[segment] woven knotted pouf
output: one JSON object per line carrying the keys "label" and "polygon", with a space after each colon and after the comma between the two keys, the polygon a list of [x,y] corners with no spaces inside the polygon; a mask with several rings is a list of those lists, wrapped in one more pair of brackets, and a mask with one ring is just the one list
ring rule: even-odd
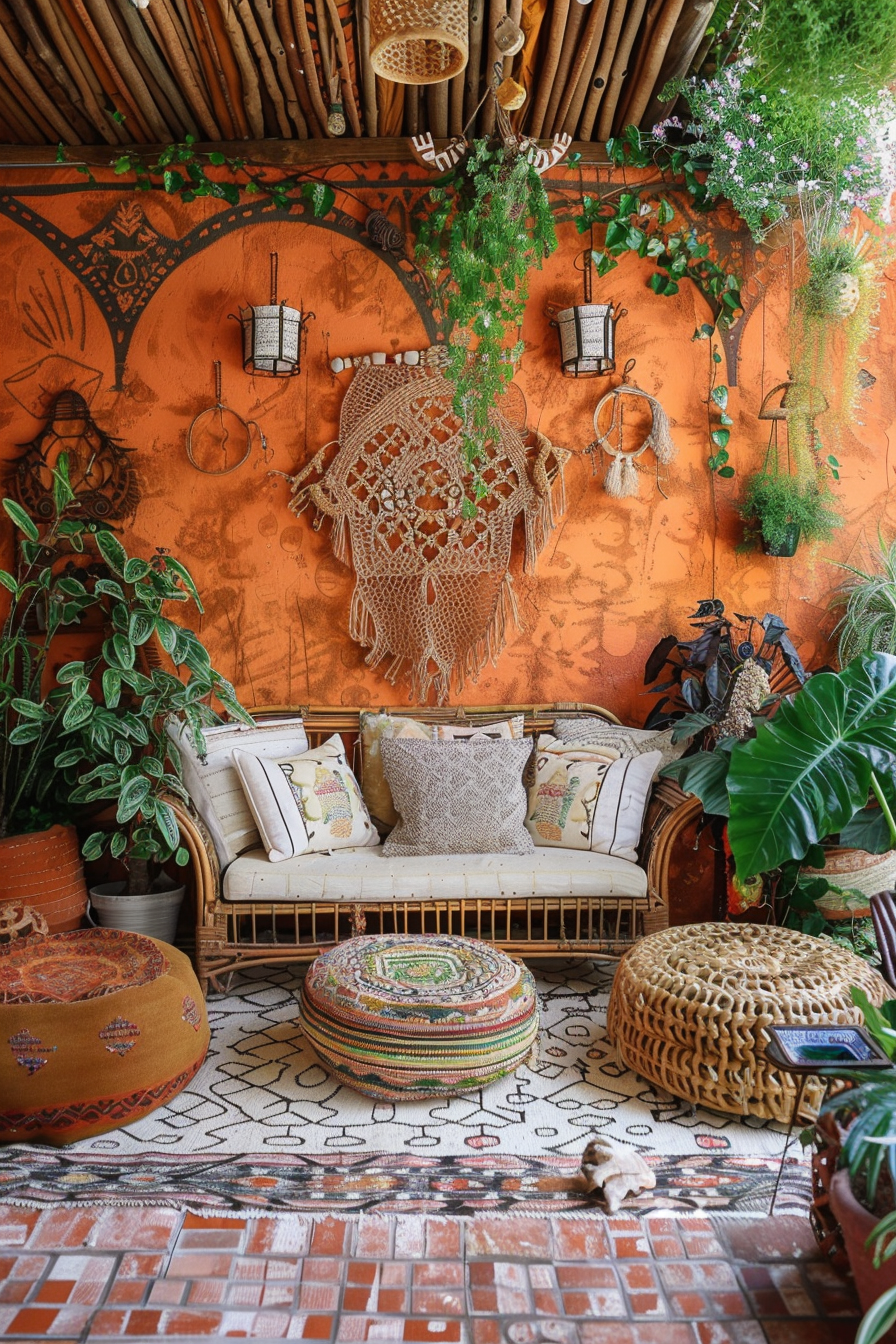
{"label": "woven knotted pouf", "polygon": [[[744,924],[708,923],[667,929],[642,938],[621,960],[615,976],[608,1012],[608,1034],[625,1066],[676,1097],[719,1111],[789,1123],[797,1089],[795,1079],[766,1060],[767,1026],[783,1024],[860,1023],[863,1017],[850,998],[850,986],[861,987],[876,1006],[895,996],[885,980],[860,957],[828,941],[783,928]],[[800,1112],[810,1117],[822,1100],[822,1083],[809,1079]]]}
{"label": "woven knotted pouf", "polygon": [[485,1086],[512,1072],[531,1055],[538,1036],[538,1005],[531,973],[497,949],[482,942],[448,936],[357,936],[319,956],[307,973],[301,996],[301,1020],[305,1035],[323,1064],[351,1088],[379,1099],[396,1100],[448,1096]]}
{"label": "woven knotted pouf", "polygon": [[0,1142],[44,1142],[62,1145],[132,1123],[177,1095],[199,1069],[209,1045],[209,1026],[202,993],[188,958],[174,948],[145,936],[111,929],[97,928],[19,939],[0,948]]}

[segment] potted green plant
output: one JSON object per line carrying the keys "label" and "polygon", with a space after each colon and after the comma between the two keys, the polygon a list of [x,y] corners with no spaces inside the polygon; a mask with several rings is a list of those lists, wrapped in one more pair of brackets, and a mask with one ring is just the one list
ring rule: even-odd
{"label": "potted green plant", "polygon": [[868,569],[846,564],[838,565],[851,576],[832,597],[832,605],[845,607],[844,612],[833,632],[838,638],[838,655],[842,665],[863,654],[878,652],[896,654],[896,541],[887,544],[879,533],[877,550],[871,553],[871,563]]}
{"label": "potted green plant", "polygon": [[740,510],[746,525],[745,540],[759,540],[766,555],[791,558],[795,553],[800,539],[815,541],[828,539],[836,528],[842,525],[842,520],[836,509],[836,503],[830,488],[813,474],[807,477],[780,473],[767,467],[748,478]]}
{"label": "potted green plant", "polygon": [[[163,550],[149,560],[129,556],[112,530],[83,518],[69,484],[64,458],[54,474],[54,513],[43,536],[16,502],[4,500],[4,508],[22,533],[20,573],[0,577],[11,596],[8,669],[30,669],[27,681],[18,676],[18,695],[5,694],[6,732],[3,745],[10,781],[7,828],[21,818],[24,799],[67,811],[115,807],[114,827],[93,832],[82,847],[86,859],[97,859],[106,849],[129,869],[120,894],[132,911],[101,914],[101,921],[147,933],[146,916],[132,907],[148,904],[153,922],[161,904],[152,892],[164,862],[187,863],[170,797],[188,798],[181,782],[179,753],[164,728],[170,717],[184,720],[199,751],[203,748],[202,727],[222,721],[209,703],[214,697],[231,716],[252,723],[230,684],[212,666],[207,652],[195,633],[169,619],[165,609],[172,603],[203,608],[187,568]],[[92,609],[103,625],[101,651],[91,658],[69,661],[57,669],[53,686],[45,687],[48,652],[58,631]],[[75,572],[58,576],[58,544],[62,538],[78,553],[90,542],[107,568],[108,576],[86,580]],[[141,659],[141,649],[156,639],[173,663],[174,673]],[[29,634],[26,616],[39,605],[45,613],[45,632]],[[108,907],[109,892],[100,890],[96,904]]]}

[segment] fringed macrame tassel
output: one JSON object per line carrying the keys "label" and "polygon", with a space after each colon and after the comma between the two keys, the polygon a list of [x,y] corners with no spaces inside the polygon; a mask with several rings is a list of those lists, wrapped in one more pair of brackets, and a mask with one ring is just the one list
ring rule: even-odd
{"label": "fringed macrame tassel", "polygon": [[607,493],[613,498],[624,498],[638,495],[638,478],[637,471],[630,455],[623,453],[613,455],[605,473],[604,486]]}
{"label": "fringed macrame tassel", "polygon": [[653,449],[658,462],[663,465],[667,465],[675,458],[678,450],[671,437],[671,429],[668,416],[659,402],[651,399],[653,415],[653,428],[648,442]]}

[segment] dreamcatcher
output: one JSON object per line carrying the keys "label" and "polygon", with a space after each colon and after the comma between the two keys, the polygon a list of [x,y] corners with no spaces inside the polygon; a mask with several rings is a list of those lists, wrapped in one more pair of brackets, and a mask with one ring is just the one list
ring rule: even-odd
{"label": "dreamcatcher", "polygon": [[514,524],[523,515],[526,569],[531,571],[554,525],[554,485],[563,511],[562,476],[568,453],[526,428],[525,398],[513,386],[490,413],[491,436],[484,446],[483,476],[489,493],[472,512],[463,505],[473,497],[473,478],[461,459],[462,425],[452,408],[454,389],[439,367],[372,364],[358,368],[342,403],[338,449],[327,466],[328,446],[293,480],[292,508],[299,514],[309,505],[317,509],[316,529],[329,517],[335,556],[354,567],[356,577],[349,623],[350,636],[368,649],[369,666],[391,657],[386,676],[392,684],[407,669],[413,698],[423,704],[433,686],[440,703],[447,700],[453,680],[459,692],[468,678],[474,681],[487,661],[495,662],[506,642],[508,616],[519,624],[509,568]]}
{"label": "dreamcatcher", "polygon": [[252,445],[252,429],[256,431],[259,437],[265,463],[271,458],[264,433],[254,419],[248,421],[223,404],[222,393],[221,362],[214,360],[216,404],[202,411],[195,416],[188,429],[186,444],[187,457],[194,467],[205,474],[214,475],[230,474],[244,464],[250,456]]}
{"label": "dreamcatcher", "polygon": [[[631,359],[625,366],[622,383],[601,398],[594,411],[595,438],[585,451],[592,455],[592,463],[596,474],[596,454],[601,451],[609,456],[604,475],[604,489],[614,498],[637,497],[639,490],[637,462],[649,449],[654,452],[657,464],[668,465],[674,458],[678,450],[671,437],[670,421],[660,402],[628,379],[635,362]],[[627,446],[626,410],[637,398],[646,403],[650,411],[650,428],[639,444],[635,438],[632,446]],[[611,409],[608,424],[604,413],[607,407]]]}

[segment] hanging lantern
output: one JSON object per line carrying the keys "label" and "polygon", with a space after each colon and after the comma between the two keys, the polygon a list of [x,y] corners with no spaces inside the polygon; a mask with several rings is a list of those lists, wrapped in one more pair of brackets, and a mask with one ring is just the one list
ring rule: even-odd
{"label": "hanging lantern", "polygon": [[546,310],[553,325],[558,328],[561,351],[561,368],[564,376],[579,378],[584,377],[604,376],[615,371],[615,324],[626,314],[626,309],[616,309],[613,304],[595,304],[591,303],[592,258],[589,250],[583,253],[584,304],[560,310],[554,305],[547,305]]}
{"label": "hanging lantern", "polygon": [[301,353],[306,325],[316,314],[291,308],[277,298],[278,253],[271,253],[271,289],[269,305],[240,308],[239,317],[243,334],[243,366],[246,372],[255,375],[287,377],[299,374]]}
{"label": "hanging lantern", "polygon": [[466,0],[370,0],[370,62],[377,75],[396,83],[418,85],[438,83],[451,78],[464,69],[468,62],[469,6]]}

